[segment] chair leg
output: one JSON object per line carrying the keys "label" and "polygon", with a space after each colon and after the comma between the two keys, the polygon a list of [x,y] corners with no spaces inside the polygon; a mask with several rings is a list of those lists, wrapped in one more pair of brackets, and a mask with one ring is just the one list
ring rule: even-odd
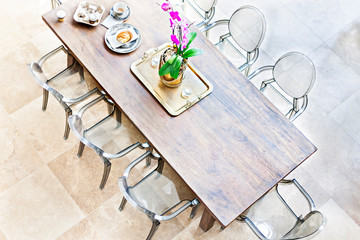
{"label": "chair leg", "polygon": [[[247,77],[248,77],[251,67],[251,65],[247,67],[244,71],[244,75]],[[247,62],[248,64],[251,60],[251,56],[252,54],[248,52],[247,55]]]}
{"label": "chair leg", "polygon": [[79,157],[81,157],[83,153],[84,147],[85,146],[83,142],[80,141],[79,146],[78,152],[77,155]]}
{"label": "chair leg", "polygon": [[[206,38],[209,38],[209,31],[205,31],[205,34]],[[205,26],[205,29],[208,25],[209,24],[205,24],[204,28]]]}
{"label": "chair leg", "polygon": [[260,91],[264,91],[265,88],[267,84],[263,82],[262,82],[260,87]]}
{"label": "chair leg", "polygon": [[244,74],[247,78],[248,77],[251,67],[250,65],[249,67],[245,69]]}
{"label": "chair leg", "polygon": [[107,104],[108,115],[109,114],[111,114],[113,112],[114,108],[114,106],[109,104]]}
{"label": "chair leg", "polygon": [[69,135],[70,129],[68,122],[68,119],[71,114],[72,116],[72,110],[65,110],[66,112],[66,120],[65,127],[64,138],[63,136],[64,140],[68,140],[67,139]]}
{"label": "chair leg", "polygon": [[101,191],[104,187],[106,183],[109,176],[109,175],[111,168],[111,164],[108,160],[107,162],[104,162],[104,170],[102,180],[100,185],[99,187]]}
{"label": "chair leg", "polygon": [[153,220],[152,228],[151,229],[149,234],[146,239],[146,240],[150,240],[153,236],[157,230],[160,224],[161,223],[157,220]]}
{"label": "chair leg", "polygon": [[45,111],[47,107],[48,101],[49,92],[45,89],[43,89],[43,97],[42,110]]}
{"label": "chair leg", "polygon": [[162,158],[158,160],[158,165],[157,169],[156,169],[158,173],[162,174],[164,166],[164,161]]}
{"label": "chair leg", "polygon": [[125,197],[123,197],[121,203],[119,207],[119,211],[122,211],[123,210],[126,203],[127,203],[127,199],[126,201]]}
{"label": "chair leg", "polygon": [[194,206],[193,205],[192,210],[190,214],[190,218],[194,218],[195,214],[196,215],[198,208],[200,205],[201,204],[198,204]]}
{"label": "chair leg", "polygon": [[[146,165],[148,168],[151,164],[151,156],[149,155],[146,159]],[[153,146],[150,146],[149,151],[152,153],[154,149]]]}
{"label": "chair leg", "polygon": [[119,124],[118,127],[122,126],[121,125],[121,112],[116,106],[115,109],[115,115],[116,119]]}

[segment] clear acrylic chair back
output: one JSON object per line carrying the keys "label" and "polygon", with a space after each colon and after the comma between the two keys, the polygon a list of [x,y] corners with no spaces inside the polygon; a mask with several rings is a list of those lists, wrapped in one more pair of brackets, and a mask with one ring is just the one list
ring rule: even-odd
{"label": "clear acrylic chair back", "polygon": [[251,52],[260,46],[263,40],[265,34],[266,28],[266,24],[265,19],[262,13],[256,8],[252,6],[243,6],[233,13],[230,19],[229,24],[229,31],[235,42],[242,48],[247,52]]}
{"label": "clear acrylic chair back", "polygon": [[314,66],[311,60],[306,56],[301,53],[297,52],[291,52],[282,56],[276,63],[273,70],[273,76],[280,88],[292,97],[296,98],[300,98],[308,94],[312,88],[316,77],[316,71]]}

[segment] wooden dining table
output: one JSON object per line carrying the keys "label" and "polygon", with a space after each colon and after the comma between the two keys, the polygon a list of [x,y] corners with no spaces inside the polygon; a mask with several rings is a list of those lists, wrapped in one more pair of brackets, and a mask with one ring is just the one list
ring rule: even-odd
{"label": "wooden dining table", "polygon": [[[167,162],[191,189],[205,207],[199,226],[205,231],[209,230],[216,219],[224,228],[316,151],[316,147],[208,40],[195,26],[190,28],[199,34],[191,46],[202,49],[204,53],[200,56],[190,58],[191,63],[213,84],[213,92],[177,117],[170,116],[162,106],[131,71],[130,65],[141,57],[149,49],[170,41],[170,30],[168,16],[160,7],[157,0],[136,1],[124,0],[131,9],[131,16],[126,22],[135,26],[141,34],[142,42],[139,48],[131,53],[123,54],[113,52],[105,45],[104,36],[107,30],[102,24],[95,27],[75,22],[73,16],[80,0],[74,0],[63,4],[58,8],[43,15],[43,20],[69,50],[80,64],[91,74],[115,102],[121,110],[147,139],[154,148]],[[106,18],[115,0],[94,0],[93,2],[104,5],[106,9],[102,20]],[[64,22],[58,22],[56,14],[57,9],[64,9],[67,15]]]}

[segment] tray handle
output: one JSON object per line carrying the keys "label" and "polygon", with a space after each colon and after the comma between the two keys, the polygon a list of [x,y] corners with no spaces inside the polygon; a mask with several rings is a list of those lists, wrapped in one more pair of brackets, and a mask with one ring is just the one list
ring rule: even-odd
{"label": "tray handle", "polygon": [[158,52],[158,48],[156,47],[157,48],[152,48],[144,52],[144,54],[142,58],[142,60],[144,60],[149,57]]}

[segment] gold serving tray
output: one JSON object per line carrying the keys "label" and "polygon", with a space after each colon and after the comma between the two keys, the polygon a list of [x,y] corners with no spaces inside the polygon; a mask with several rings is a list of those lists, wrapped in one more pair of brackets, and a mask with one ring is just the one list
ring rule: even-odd
{"label": "gold serving tray", "polygon": [[[162,83],[158,74],[158,66],[152,66],[152,58],[158,58],[159,60],[161,54],[165,51],[165,49],[172,46],[170,43],[166,43],[157,48],[152,48],[145,52],[143,57],[134,62],[131,66],[132,71],[149,91],[167,111],[171,116],[177,116],[191,107],[211,93],[213,89],[212,85],[194,66],[189,60],[187,64],[188,65],[183,83],[178,88],[171,88],[166,86]],[[182,90],[185,88],[192,88],[192,94],[186,98],[182,97]]]}

